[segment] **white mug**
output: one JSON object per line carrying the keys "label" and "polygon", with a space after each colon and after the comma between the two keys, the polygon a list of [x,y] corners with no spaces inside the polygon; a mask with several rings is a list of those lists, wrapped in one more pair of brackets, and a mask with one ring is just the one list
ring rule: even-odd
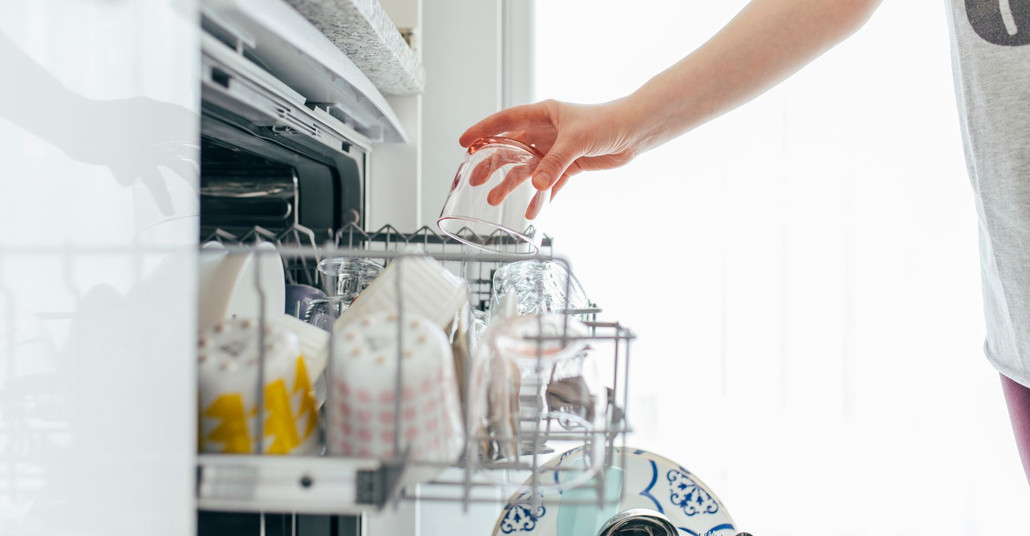
{"label": "white mug", "polygon": [[[318,423],[319,415],[313,387],[314,375],[303,355],[297,335],[277,322],[265,323],[263,351],[258,320],[236,318],[211,326],[201,334],[198,345],[199,405],[199,446],[201,452],[242,454],[257,452],[259,443],[263,454],[315,454],[319,451]],[[263,392],[258,392],[263,360]],[[263,400],[264,410],[258,411],[259,400]],[[257,422],[262,416],[264,423]]]}
{"label": "white mug", "polygon": [[461,411],[450,343],[441,328],[428,318],[415,314],[398,315],[392,312],[376,312],[355,319],[347,324],[337,325],[334,334],[328,407],[328,445],[330,454],[359,457],[392,458],[407,454],[413,462],[429,462],[427,471],[408,472],[403,483],[409,484],[432,478],[444,465],[456,462],[461,453],[464,437],[461,425]]}

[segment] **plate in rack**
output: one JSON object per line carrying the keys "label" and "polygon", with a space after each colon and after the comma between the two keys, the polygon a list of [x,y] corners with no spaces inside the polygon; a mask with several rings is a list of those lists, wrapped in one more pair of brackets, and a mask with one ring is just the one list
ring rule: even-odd
{"label": "plate in rack", "polygon": [[539,471],[542,483],[537,492],[538,501],[532,501],[531,479],[509,499],[495,525],[493,536],[523,535],[532,536],[595,536],[608,520],[620,513],[633,509],[643,509],[661,514],[670,520],[682,536],[731,536],[736,534],[734,522],[725,507],[714,493],[695,475],[680,465],[659,455],[640,449],[617,447],[614,452],[612,466],[590,482],[566,488],[561,485],[573,472],[562,470],[564,465],[573,464],[583,456],[582,446],[550,459]]}

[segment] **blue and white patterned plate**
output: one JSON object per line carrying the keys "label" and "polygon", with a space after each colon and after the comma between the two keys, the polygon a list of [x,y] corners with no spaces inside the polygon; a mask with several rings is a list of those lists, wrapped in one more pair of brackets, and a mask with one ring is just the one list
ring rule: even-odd
{"label": "blue and white patterned plate", "polygon": [[[644,508],[661,513],[677,527],[681,536],[732,536],[736,531],[731,517],[717,497],[698,477],[679,465],[663,457],[640,449],[616,448],[613,457],[613,465],[602,476],[579,486],[565,489],[561,484],[575,471],[562,471],[563,466],[577,461],[584,455],[581,447],[566,452],[548,461],[541,469],[543,479],[553,479],[553,486],[543,487],[537,493],[541,500],[529,501],[532,493],[529,489],[520,490],[510,498],[496,524],[492,536],[595,536],[604,523],[620,512],[636,508]],[[600,501],[599,493],[609,500]]]}

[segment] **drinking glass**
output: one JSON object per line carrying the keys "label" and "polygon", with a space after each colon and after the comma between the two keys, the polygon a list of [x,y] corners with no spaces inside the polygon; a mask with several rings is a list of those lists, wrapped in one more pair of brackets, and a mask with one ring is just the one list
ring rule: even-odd
{"label": "drinking glass", "polygon": [[492,282],[491,308],[497,307],[503,297],[509,293],[514,293],[519,314],[534,314],[553,313],[570,314],[586,320],[589,315],[599,312],[590,301],[577,278],[572,274],[565,262],[545,259],[530,259],[504,264],[495,271]]}
{"label": "drinking glass", "polygon": [[[583,324],[570,316],[552,314],[528,314],[505,319],[491,342],[501,355],[517,364],[521,374],[519,395],[521,450],[522,454],[553,452],[546,444],[548,406],[546,390],[553,375],[554,367],[579,356],[587,350],[586,338],[589,329]],[[573,414],[564,414],[566,420],[583,420]],[[583,421],[583,428],[589,428],[588,423]]]}
{"label": "drinking glass", "polygon": [[318,270],[321,275],[328,297],[313,300],[309,303],[304,317],[305,321],[331,332],[334,322],[383,269],[382,265],[369,259],[361,258],[336,257],[324,259],[318,263]]}
{"label": "drinking glass", "polygon": [[550,198],[550,190],[536,190],[530,179],[542,156],[538,150],[513,139],[495,137],[479,139],[471,144],[458,170],[437,222],[438,227],[449,236],[474,248],[497,254],[534,255],[539,251],[543,236],[539,226],[539,217]]}
{"label": "drinking glass", "polygon": [[352,301],[383,269],[383,265],[370,259],[351,257],[334,257],[321,260],[317,267],[322,279],[325,292],[329,296],[343,296]]}

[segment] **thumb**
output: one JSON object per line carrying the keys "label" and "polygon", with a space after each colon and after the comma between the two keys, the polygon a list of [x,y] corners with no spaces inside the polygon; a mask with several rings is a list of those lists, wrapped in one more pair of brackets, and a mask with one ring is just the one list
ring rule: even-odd
{"label": "thumb", "polygon": [[572,164],[580,155],[575,151],[569,150],[566,144],[556,143],[541,160],[533,174],[532,182],[533,186],[539,190],[545,190],[553,186]]}

